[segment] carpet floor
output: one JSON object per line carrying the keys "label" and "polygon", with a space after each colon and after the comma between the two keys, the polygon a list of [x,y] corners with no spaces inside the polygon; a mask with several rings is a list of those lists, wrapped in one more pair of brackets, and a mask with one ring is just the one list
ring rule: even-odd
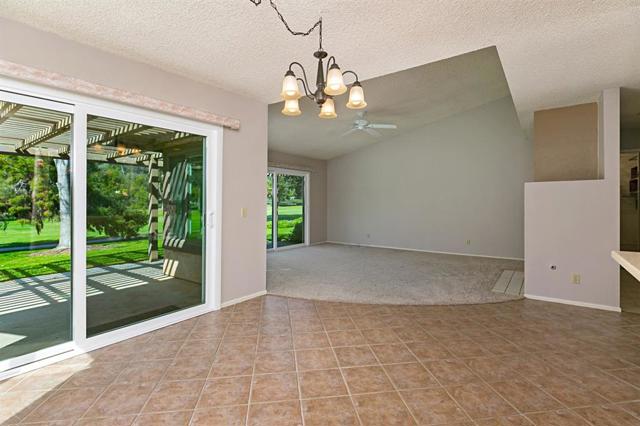
{"label": "carpet floor", "polygon": [[523,262],[519,261],[364,247],[328,244],[267,253],[267,289],[270,294],[292,297],[329,301],[377,304],[389,304],[432,305],[490,303],[517,299],[521,297],[491,292],[493,286],[504,269],[523,270]]}

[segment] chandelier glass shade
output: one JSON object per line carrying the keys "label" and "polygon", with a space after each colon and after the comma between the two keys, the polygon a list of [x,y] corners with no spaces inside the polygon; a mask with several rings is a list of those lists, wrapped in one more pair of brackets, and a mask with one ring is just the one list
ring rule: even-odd
{"label": "chandelier glass shade", "polygon": [[341,71],[337,64],[334,63],[328,71],[327,76],[326,86],[324,89],[325,94],[332,96],[337,96],[342,94],[346,92],[347,88],[344,83],[344,79]]}
{"label": "chandelier glass shade", "polygon": [[349,96],[349,100],[346,106],[351,109],[361,109],[366,108],[367,104],[364,98],[364,93],[362,87],[360,83],[356,81],[352,86],[350,90]]}
{"label": "chandelier glass shade", "polygon": [[319,115],[320,118],[330,119],[338,117],[335,111],[335,105],[333,99],[329,97],[324,102],[321,107],[321,109]]}
{"label": "chandelier glass shade", "polygon": [[298,82],[293,72],[288,71],[285,75],[282,86],[282,90],[281,95],[282,99],[286,101],[299,99],[302,96],[299,89]]}
{"label": "chandelier glass shade", "polygon": [[297,116],[301,114],[301,111],[299,107],[299,102],[297,98],[295,99],[291,99],[285,100],[284,108],[281,112],[285,115],[290,116]]}

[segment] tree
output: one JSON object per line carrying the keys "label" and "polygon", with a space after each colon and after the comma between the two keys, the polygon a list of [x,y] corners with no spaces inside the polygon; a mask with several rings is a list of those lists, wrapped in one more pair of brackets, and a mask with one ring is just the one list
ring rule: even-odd
{"label": "tree", "polygon": [[71,200],[69,176],[68,169],[69,161],[65,159],[55,159],[54,161],[56,169],[57,179],[57,184],[59,204],[59,215],[60,219],[59,224],[59,239],[57,248],[71,248]]}
{"label": "tree", "polygon": [[138,236],[139,230],[147,223],[147,194],[146,171],[145,167],[110,163],[89,162],[87,172],[87,224],[89,228],[112,237],[131,238]]}
{"label": "tree", "polygon": [[278,201],[280,205],[294,205],[299,203],[302,201],[304,190],[304,178],[296,175],[283,175],[277,175]]}
{"label": "tree", "polygon": [[23,224],[32,224],[35,228],[37,233],[40,233],[44,225],[44,221],[56,218],[59,214],[58,203],[58,192],[52,189],[51,182],[55,175],[56,170],[50,158],[1,154],[0,159],[0,216],[3,221],[16,220]]}

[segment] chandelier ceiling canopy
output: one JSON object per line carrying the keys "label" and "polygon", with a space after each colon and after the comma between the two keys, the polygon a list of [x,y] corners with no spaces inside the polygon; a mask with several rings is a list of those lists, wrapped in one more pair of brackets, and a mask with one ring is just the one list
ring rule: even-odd
{"label": "chandelier ceiling canopy", "polygon": [[[348,101],[346,107],[352,109],[362,109],[367,106],[362,86],[356,73],[350,70],[342,71],[334,56],[330,56],[323,48],[322,27],[322,17],[306,32],[293,31],[280,12],[273,0],[269,0],[271,6],[275,11],[287,30],[293,35],[302,36],[307,36],[317,29],[319,36],[319,48],[313,55],[317,61],[315,89],[310,85],[305,69],[302,64],[296,61],[291,62],[284,76],[280,95],[284,102],[284,106],[281,112],[288,116],[297,116],[301,114],[299,100],[303,95],[316,102],[320,108],[319,117],[329,119],[337,117],[335,108],[334,97],[339,96],[349,91]],[[352,75],[354,79],[349,88],[345,83],[346,75]],[[261,4],[263,0],[248,0],[257,6]],[[294,69],[301,74],[296,75]],[[299,89],[301,84],[303,92]],[[324,63],[326,59],[326,69]]]}

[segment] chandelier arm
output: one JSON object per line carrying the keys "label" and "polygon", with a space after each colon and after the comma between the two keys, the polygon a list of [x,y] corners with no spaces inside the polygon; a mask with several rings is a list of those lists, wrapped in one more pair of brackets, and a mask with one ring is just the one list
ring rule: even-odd
{"label": "chandelier arm", "polygon": [[325,76],[328,75],[329,70],[331,62],[333,61],[333,65],[334,63],[335,65],[336,61],[334,56],[330,56],[327,61],[326,66]]}
{"label": "chandelier arm", "polygon": [[289,66],[289,71],[293,71],[292,69],[294,65],[296,65],[301,69],[304,79],[304,83],[305,83],[307,88],[310,88],[306,74],[306,72],[303,66],[303,65],[298,62],[294,61]]}
{"label": "chandelier arm", "polygon": [[303,79],[298,77],[299,78],[295,78],[302,83],[305,94],[306,97],[312,100],[316,99],[309,93],[306,83]]}
{"label": "chandelier arm", "polygon": [[348,74],[353,74],[353,75],[355,78],[355,82],[359,82],[359,78],[357,74],[353,71],[349,70],[345,70],[347,71],[342,72],[343,77],[344,76]]}

